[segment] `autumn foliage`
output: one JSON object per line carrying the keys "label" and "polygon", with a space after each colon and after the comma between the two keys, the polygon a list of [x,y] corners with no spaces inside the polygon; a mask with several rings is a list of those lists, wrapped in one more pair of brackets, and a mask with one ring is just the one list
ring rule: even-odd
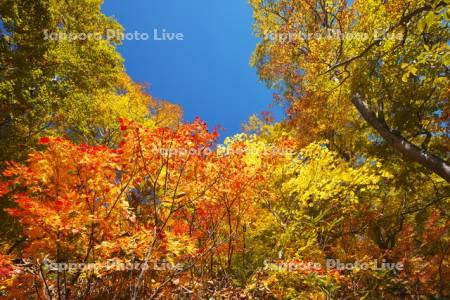
{"label": "autumn foliage", "polygon": [[[440,221],[441,211],[435,210],[424,221],[424,233],[417,233],[408,222],[396,229],[401,236],[395,245],[384,245],[390,241],[369,240],[370,235],[382,218],[378,196],[393,178],[376,159],[354,168],[325,147],[326,142],[311,145],[298,152],[296,143],[289,138],[275,139],[270,145],[286,151],[277,152],[256,135],[246,134],[227,140],[224,145],[217,145],[218,130],[209,131],[205,123],[199,119],[176,129],[164,128],[151,129],[131,120],[119,119],[123,138],[119,147],[76,145],[63,138],[43,138],[39,141],[46,150],[31,153],[26,164],[10,163],[3,174],[7,180],[2,185],[2,195],[11,198],[16,205],[6,211],[20,222],[25,240],[22,246],[20,259],[2,255],[2,289],[11,298],[41,297],[70,299],[119,296],[164,298],[182,294],[186,297],[206,297],[217,292],[246,297],[282,297],[288,285],[295,284],[297,291],[308,295],[319,295],[322,288],[335,295],[358,294],[362,288],[372,288],[373,281],[398,287],[388,293],[413,293],[407,288],[420,282],[421,293],[437,291],[446,281],[445,253],[432,251],[434,244],[444,242],[449,223]],[[357,260],[371,264],[373,259],[403,262],[405,269],[396,275],[385,271],[367,270],[349,272],[325,268],[325,258],[331,256],[346,261]],[[322,262],[321,268],[271,271],[265,260],[279,256],[276,251],[283,252],[276,265],[303,262]],[[227,281],[232,274],[249,282],[247,288],[238,288]]]}
{"label": "autumn foliage", "polygon": [[[0,229],[0,297],[7,299],[414,299],[450,299],[449,179],[448,175],[449,1],[431,0],[358,1],[330,0],[273,1],[251,0],[255,20],[254,31],[260,39],[251,61],[269,87],[278,90],[274,98],[286,108],[286,119],[277,122],[269,110],[249,118],[241,133],[219,140],[220,127],[210,129],[198,116],[192,123],[182,121],[181,107],[147,94],[147,85],[134,82],[124,71],[122,60],[115,47],[120,41],[44,41],[38,38],[42,27],[63,32],[68,28],[99,34],[109,28],[121,29],[119,24],[101,13],[101,1],[29,1],[7,0],[0,3]],[[354,33],[366,34],[368,38],[345,38]],[[338,31],[342,34],[330,38],[325,35]]]}

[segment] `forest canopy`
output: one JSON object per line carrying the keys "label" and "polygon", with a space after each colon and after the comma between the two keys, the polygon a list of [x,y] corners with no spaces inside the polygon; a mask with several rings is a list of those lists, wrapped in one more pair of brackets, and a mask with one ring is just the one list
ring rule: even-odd
{"label": "forest canopy", "polygon": [[[449,231],[450,173],[449,97],[450,93],[450,0],[249,0],[254,19],[253,33],[259,40],[249,61],[269,88],[275,90],[274,101],[285,109],[285,118],[276,121],[269,112],[256,113],[243,125],[241,133],[220,139],[221,127],[210,128],[200,117],[191,122],[184,121],[181,106],[151,96],[145,84],[135,82],[127,72],[117,47],[122,40],[107,37],[107,31],[123,32],[123,26],[102,12],[103,0],[2,0],[0,6],[0,297],[7,299],[450,299]],[[49,31],[58,35],[79,34],[97,38],[75,39],[45,39]]]}

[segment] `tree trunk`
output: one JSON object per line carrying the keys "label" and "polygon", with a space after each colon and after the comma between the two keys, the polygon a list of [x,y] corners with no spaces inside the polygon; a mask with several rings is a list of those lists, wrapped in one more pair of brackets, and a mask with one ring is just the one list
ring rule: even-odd
{"label": "tree trunk", "polygon": [[369,106],[362,100],[360,95],[357,94],[352,98],[352,102],[370,126],[374,128],[384,139],[392,147],[397,151],[401,153],[410,160],[418,163],[447,181],[450,182],[450,166],[447,162],[440,158],[423,149],[421,149],[400,135],[392,132],[385,122],[377,117],[374,112],[370,110]]}

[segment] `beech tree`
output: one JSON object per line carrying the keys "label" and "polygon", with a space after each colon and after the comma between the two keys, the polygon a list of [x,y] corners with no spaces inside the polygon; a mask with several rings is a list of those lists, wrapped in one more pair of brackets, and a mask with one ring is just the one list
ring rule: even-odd
{"label": "beech tree", "polygon": [[[384,1],[306,0],[251,0],[255,18],[255,32],[261,39],[252,58],[261,78],[278,91],[274,98],[285,105],[287,118],[276,122],[269,111],[251,117],[240,132],[219,142],[220,127],[211,128],[198,117],[191,123],[183,122],[180,106],[150,96],[146,85],[134,82],[123,68],[123,61],[114,47],[121,41],[102,37],[107,29],[121,30],[120,24],[100,12],[101,1],[5,0],[0,3],[0,208],[0,297],[7,299],[418,299],[446,299],[450,297],[449,177],[448,172],[449,1],[401,0]],[[42,38],[52,32],[60,34],[98,33],[99,39],[54,40]]]}
{"label": "beech tree", "polygon": [[270,84],[282,88],[282,97],[290,103],[289,114],[293,123],[302,134],[309,132],[312,139],[317,136],[328,137],[347,159],[356,151],[348,144],[351,139],[358,145],[362,144],[360,140],[356,141],[355,137],[363,135],[364,139],[371,138],[379,143],[385,143],[408,160],[420,164],[424,169],[450,181],[450,167],[448,161],[448,70],[449,58],[448,1],[341,1],[306,0],[302,1],[266,1],[256,0],[251,2],[254,9],[256,34],[262,38],[254,54],[253,64],[258,67],[261,78]]}

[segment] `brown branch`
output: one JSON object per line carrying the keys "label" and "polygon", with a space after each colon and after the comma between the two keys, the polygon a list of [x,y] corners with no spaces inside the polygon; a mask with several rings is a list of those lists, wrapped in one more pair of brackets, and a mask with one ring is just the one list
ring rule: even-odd
{"label": "brown branch", "polygon": [[[323,75],[327,74],[335,70],[340,67],[344,66],[348,66],[350,64],[354,61],[359,59],[363,57],[372,50],[372,48],[380,44],[387,35],[392,32],[399,27],[404,26],[415,16],[420,14],[424,12],[427,12],[433,9],[433,5],[426,5],[419,8],[406,15],[403,15],[397,23],[389,28],[386,32],[381,38],[376,40],[371,43],[359,54],[343,62],[337,64],[332,67],[322,74]],[[444,6],[446,2],[442,1],[436,7]]]}
{"label": "brown branch", "polygon": [[362,100],[360,95],[358,94],[352,98],[352,102],[369,125],[375,129],[384,139],[389,145],[409,159],[420,164],[427,169],[440,176],[448,182],[450,182],[450,165],[445,161],[439,157],[434,155],[428,151],[421,149],[399,134],[395,133],[388,127],[386,123],[379,119],[366,103]]}

